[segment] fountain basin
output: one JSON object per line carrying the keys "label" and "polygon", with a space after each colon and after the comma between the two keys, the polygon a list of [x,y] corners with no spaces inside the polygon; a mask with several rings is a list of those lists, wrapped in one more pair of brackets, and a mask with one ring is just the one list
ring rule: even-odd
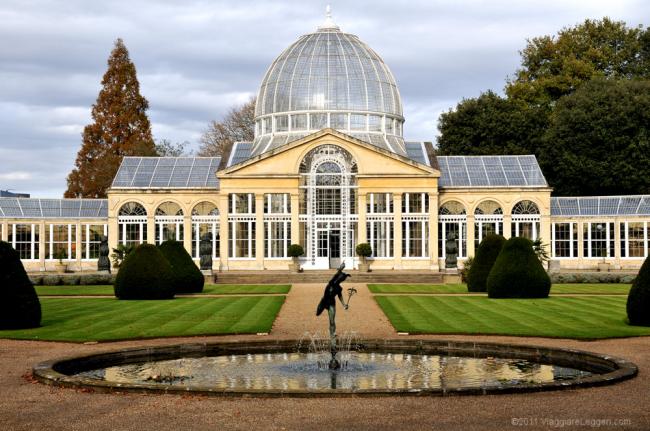
{"label": "fountain basin", "polygon": [[435,340],[366,340],[357,342],[351,351],[339,353],[344,368],[333,372],[320,364],[326,363],[327,355],[310,352],[296,340],[199,343],[130,349],[44,362],[33,367],[34,377],[44,383],[63,387],[88,388],[103,392],[188,393],[219,396],[314,396],[469,395],[543,391],[606,385],[634,377],[638,371],[636,365],[624,359],[582,351],[532,346]]}

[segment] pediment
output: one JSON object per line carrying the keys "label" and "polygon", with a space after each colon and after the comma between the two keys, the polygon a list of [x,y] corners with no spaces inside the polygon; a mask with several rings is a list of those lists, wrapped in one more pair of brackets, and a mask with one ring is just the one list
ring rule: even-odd
{"label": "pediment", "polygon": [[298,176],[300,163],[309,151],[321,145],[338,145],[348,151],[354,158],[357,164],[359,177],[386,176],[398,176],[439,177],[441,172],[431,167],[385,150],[332,129],[324,129],[316,133],[274,149],[222,170],[217,173],[218,178],[239,177],[275,177]]}

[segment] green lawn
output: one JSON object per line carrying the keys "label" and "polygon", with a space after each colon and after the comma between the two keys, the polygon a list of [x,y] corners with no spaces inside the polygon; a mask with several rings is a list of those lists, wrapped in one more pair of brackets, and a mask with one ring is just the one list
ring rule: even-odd
{"label": "green lawn", "polygon": [[0,330],[0,338],[69,341],[77,342],[117,340],[139,338],[269,332],[276,317],[285,299],[284,296],[200,298],[179,298],[172,300],[133,300],[125,301],[109,298],[40,298],[43,314],[40,328],[22,330]]}
{"label": "green lawn", "polygon": [[[288,293],[290,289],[290,285],[206,285],[202,294],[284,294]],[[98,285],[86,286],[83,285],[79,286],[35,286],[38,296],[44,296],[53,295],[57,296],[96,295],[114,295],[113,286],[109,285]]]}
{"label": "green lawn", "polygon": [[206,285],[204,289],[204,293],[211,294],[287,294],[292,286],[288,284],[286,285],[227,285]]}
{"label": "green lawn", "polygon": [[[425,284],[368,284],[369,290],[373,293],[398,293],[415,294],[419,293],[434,294],[467,293],[467,286],[463,284],[431,285]],[[572,284],[553,284],[551,291],[551,295],[556,294],[616,294],[628,295],[630,288],[630,284],[587,284],[576,283]]]}
{"label": "green lawn", "polygon": [[591,339],[645,335],[650,335],[650,327],[635,327],[626,324],[626,296],[614,297],[597,296],[585,297],[553,297],[546,299],[492,299],[474,296],[413,296],[375,296],[376,300],[397,331],[415,334],[427,333],[444,334],[494,334],[524,336],[534,336]]}
{"label": "green lawn", "polygon": [[453,293],[467,293],[467,287],[463,284],[436,284],[432,285],[426,284],[367,284],[371,293],[406,293],[410,294],[419,293],[425,293],[429,294],[438,293],[444,294]]}

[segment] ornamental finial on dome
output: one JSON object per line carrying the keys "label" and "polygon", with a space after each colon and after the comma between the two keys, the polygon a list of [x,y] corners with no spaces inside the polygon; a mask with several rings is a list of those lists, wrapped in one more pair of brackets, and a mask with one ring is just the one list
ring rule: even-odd
{"label": "ornamental finial on dome", "polygon": [[326,16],[325,20],[322,25],[318,26],[318,31],[340,31],[340,30],[339,26],[334,23],[332,19],[331,10],[331,8],[329,4],[326,7]]}

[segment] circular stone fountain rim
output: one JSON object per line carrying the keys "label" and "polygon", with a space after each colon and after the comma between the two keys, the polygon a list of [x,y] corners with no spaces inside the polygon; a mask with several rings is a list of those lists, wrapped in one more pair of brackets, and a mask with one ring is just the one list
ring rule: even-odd
{"label": "circular stone fountain rim", "polygon": [[92,389],[99,392],[191,393],[198,395],[222,396],[303,397],[425,395],[433,396],[520,393],[579,388],[607,385],[635,377],[638,372],[637,366],[630,361],[617,357],[579,350],[526,345],[463,341],[412,339],[382,340],[362,340],[356,343],[364,351],[382,353],[427,354],[441,354],[475,358],[492,356],[511,359],[526,359],[541,363],[571,367],[600,373],[576,379],[539,383],[506,384],[496,387],[427,388],[405,389],[267,389],[226,389],[207,387],[135,383],[127,384],[93,379],[72,375],[87,370],[131,363],[192,357],[243,354],[254,354],[305,351],[306,346],[298,350],[300,340],[253,341],[239,341],[179,344],[125,349],[57,359],[40,363],[33,367],[33,376],[42,383],[63,387]]}

